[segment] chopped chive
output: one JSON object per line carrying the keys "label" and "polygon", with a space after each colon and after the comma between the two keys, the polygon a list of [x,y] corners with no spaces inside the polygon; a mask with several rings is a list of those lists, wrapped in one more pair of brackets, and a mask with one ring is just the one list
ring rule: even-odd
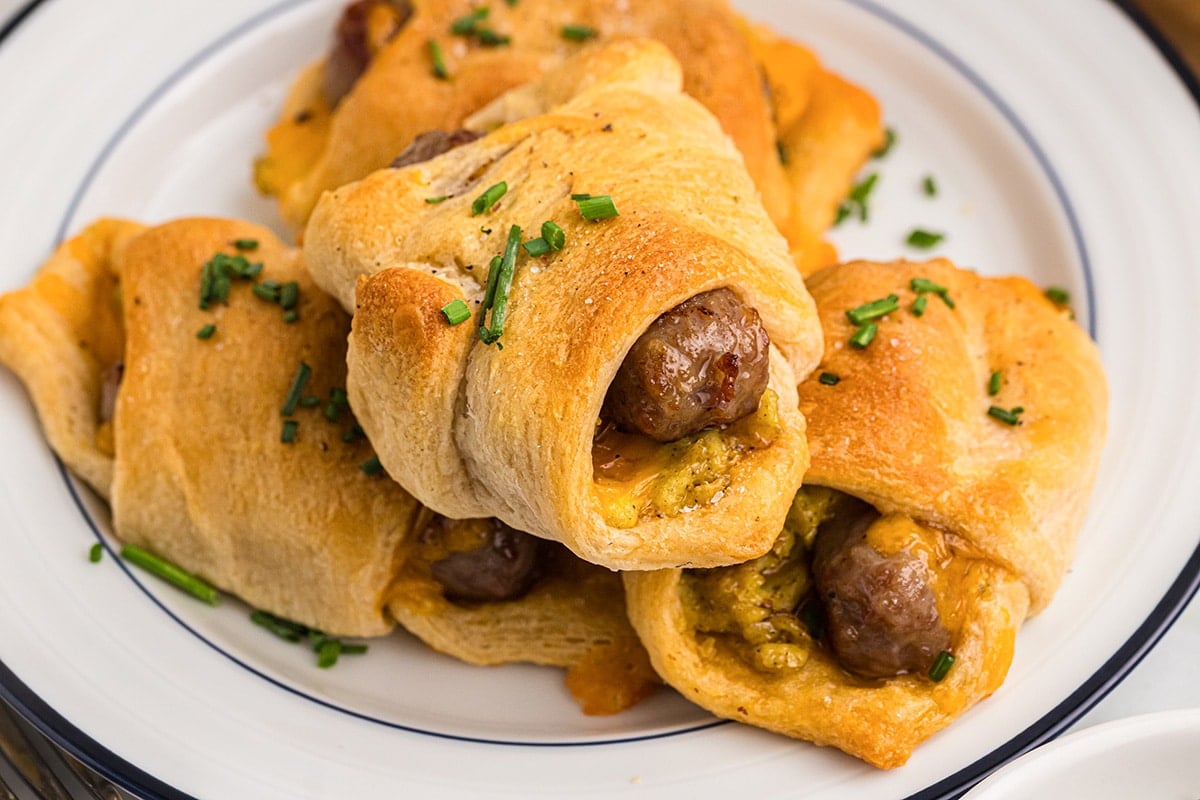
{"label": "chopped chive", "polygon": [[427,46],[432,64],[432,74],[439,79],[445,80],[449,78],[449,73],[446,67],[441,47],[439,43],[434,39],[430,38],[427,42]]}
{"label": "chopped chive", "polygon": [[280,288],[271,286],[265,281],[253,285],[251,289],[254,294],[262,299],[275,303],[279,302],[280,294]]}
{"label": "chopped chive", "polygon": [[841,379],[838,375],[828,372],[822,372],[818,379],[821,384],[831,386],[837,385]]}
{"label": "chopped chive", "polygon": [[941,233],[933,232],[918,228],[911,231],[907,237],[906,242],[909,246],[921,249],[930,249],[941,243],[945,239],[945,234]]}
{"label": "chopped chive", "polygon": [[988,384],[987,389],[989,396],[994,396],[998,394],[1001,388],[1002,380],[1002,376],[1001,372],[997,370],[992,372]]}
{"label": "chopped chive", "polygon": [[425,198],[424,202],[428,204],[439,204],[447,200],[448,196],[444,196],[429,197]]}
{"label": "chopped chive", "polygon": [[211,323],[205,325],[198,329],[195,335],[197,339],[205,340],[209,339],[216,333],[216,325]]}
{"label": "chopped chive", "polygon": [[507,183],[503,180],[489,187],[478,197],[473,201],[471,209],[472,216],[477,216],[491,209],[507,192]]}
{"label": "chopped chive", "polygon": [[502,256],[495,256],[490,260],[484,295],[479,312],[478,325],[480,337],[487,341],[484,334],[487,330],[485,323],[486,312],[491,308],[494,302],[496,287],[499,277],[500,267],[503,261]]}
{"label": "chopped chive", "polygon": [[833,224],[834,228],[840,225],[852,214],[852,207],[846,202],[842,202],[838,207],[836,215]]}
{"label": "chopped chive", "polygon": [[368,475],[373,476],[377,475],[383,472],[383,467],[377,455],[359,464],[361,471]]}
{"label": "chopped chive", "polygon": [[588,26],[575,24],[567,24],[561,28],[560,33],[563,38],[571,41],[582,42],[596,37],[600,34],[596,29]]}
{"label": "chopped chive", "polygon": [[[610,195],[593,196],[589,195],[585,198],[576,200],[581,216],[590,221],[596,221],[615,217],[619,214]],[[572,199],[576,199],[573,194]]]}
{"label": "chopped chive", "polygon": [[469,13],[452,21],[450,28],[451,33],[457,35],[468,35],[474,33],[479,22],[486,18],[491,10],[485,6],[474,9]]}
{"label": "chopped chive", "polygon": [[856,212],[861,222],[868,222],[869,212],[868,200],[879,179],[879,173],[872,173],[854,185],[844,201],[839,206],[838,213],[835,221],[835,225],[839,224]]}
{"label": "chopped chive", "polygon": [[368,652],[368,645],[363,643],[341,643],[340,653],[343,655],[356,655]]}
{"label": "chopped chive", "polygon": [[97,563],[101,561],[103,554],[103,548],[102,544],[97,542],[90,547],[89,554],[89,561],[92,563]]}
{"label": "chopped chive", "polygon": [[877,159],[881,159],[888,155],[894,146],[897,140],[897,136],[895,130],[890,126],[885,129],[885,136],[884,141],[879,148],[872,152],[872,158]]}
{"label": "chopped chive", "polygon": [[239,238],[232,241],[232,243],[235,248],[242,251],[252,251],[257,249],[259,245],[258,240],[249,238]]}
{"label": "chopped chive", "polygon": [[850,345],[857,349],[864,349],[871,343],[877,334],[878,327],[874,322],[870,322],[861,325],[849,341]]}
{"label": "chopped chive", "polygon": [[217,605],[219,601],[219,591],[202,579],[163,559],[135,545],[127,544],[121,550],[122,558],[157,576],[210,605]]}
{"label": "chopped chive", "polygon": [[293,379],[284,403],[281,409],[281,416],[289,416],[293,414],[302,394],[303,389],[308,380],[311,375],[311,369],[305,362],[300,362]]}
{"label": "chopped chive", "polygon": [[331,422],[337,422],[343,410],[349,407],[348,395],[344,389],[334,387],[330,389],[330,398],[323,412],[326,419]]}
{"label": "chopped chive", "polygon": [[266,629],[280,638],[290,642],[297,643],[309,635],[310,629],[304,625],[278,616],[264,610],[255,610],[250,615],[250,620],[256,624]]}
{"label": "chopped chive", "polygon": [[1009,425],[1014,426],[1022,424],[1019,418],[1024,411],[1024,408],[1020,406],[1015,407],[1010,410],[999,407],[993,405],[988,408],[987,415]]}
{"label": "chopped chive", "polygon": [[955,662],[955,657],[947,651],[941,651],[936,658],[935,661],[928,674],[930,679],[934,682],[940,682],[945,678]]}
{"label": "chopped chive", "polygon": [[282,288],[282,284],[278,280],[272,279],[265,279],[260,282],[260,285],[278,294],[279,290]]}
{"label": "chopped chive", "polygon": [[555,250],[562,250],[565,245],[565,233],[561,227],[552,221],[544,221],[541,227],[542,238]]}
{"label": "chopped chive", "polygon": [[1059,287],[1048,287],[1044,293],[1046,298],[1056,305],[1067,305],[1070,301],[1070,296],[1068,291]]}
{"label": "chopped chive", "polygon": [[318,658],[317,663],[318,668],[326,669],[335,665],[341,652],[342,646],[339,640],[327,638],[322,640],[317,647]]}
{"label": "chopped chive", "polygon": [[201,272],[199,294],[199,308],[206,311],[212,298],[213,274],[213,265],[211,261],[207,261],[202,267]]}
{"label": "chopped chive", "polygon": [[449,324],[453,326],[460,324],[470,318],[471,313],[465,302],[461,299],[455,299],[450,302],[441,308],[441,312]]}
{"label": "chopped chive", "polygon": [[306,395],[301,398],[299,405],[306,408],[310,408],[318,406],[321,403],[320,398],[314,395]]}
{"label": "chopped chive", "polygon": [[934,178],[932,175],[927,175],[923,178],[922,187],[925,195],[929,197],[935,197],[938,193],[938,188]]}
{"label": "chopped chive", "polygon": [[897,295],[891,294],[886,297],[869,302],[847,311],[846,316],[854,325],[861,325],[866,322],[879,318],[897,310],[899,306],[899,299]]}
{"label": "chopped chive", "polygon": [[926,308],[928,297],[922,294],[917,297],[912,304],[911,309],[912,314],[917,317],[921,317],[924,313]]}
{"label": "chopped chive", "polygon": [[[504,253],[498,268],[490,305],[490,321],[486,328],[482,326],[482,312],[481,319],[480,335],[486,345],[497,341],[503,333],[507,312],[508,298],[514,274],[517,255],[521,240],[521,227],[512,224],[509,232]],[[492,275],[489,271],[488,284],[492,286]]]}
{"label": "chopped chive", "polygon": [[286,324],[291,324],[297,321],[299,317],[298,311],[294,309],[290,309],[284,313],[283,318]]}
{"label": "chopped chive", "polygon": [[289,281],[281,287],[279,295],[279,304],[285,310],[289,310],[295,307],[299,299],[300,289],[298,282],[294,281]]}
{"label": "chopped chive", "polygon": [[[912,291],[920,295],[931,293],[937,294],[947,306],[952,310],[956,308],[956,304],[949,295],[949,291],[947,287],[935,283],[927,278],[921,277],[910,279],[910,287]],[[924,308],[924,304],[922,304],[922,311]]]}
{"label": "chopped chive", "polygon": [[481,45],[492,47],[497,46],[504,46],[511,43],[511,37],[500,34],[492,29],[488,28],[477,28],[475,33]]}
{"label": "chopped chive", "polygon": [[288,419],[283,422],[280,441],[285,444],[291,444],[295,442],[298,431],[298,421]]}
{"label": "chopped chive", "polygon": [[570,199],[577,202],[583,200],[591,199],[592,195],[588,193],[574,193],[570,195]]}
{"label": "chopped chive", "polygon": [[538,237],[530,240],[524,243],[524,247],[530,256],[537,257],[549,253],[552,249],[549,243],[543,237]]}

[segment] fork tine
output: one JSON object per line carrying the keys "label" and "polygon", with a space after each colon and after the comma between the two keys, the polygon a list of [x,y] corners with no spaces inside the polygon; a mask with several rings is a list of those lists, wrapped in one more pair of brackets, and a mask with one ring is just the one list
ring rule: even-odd
{"label": "fork tine", "polygon": [[0,752],[42,800],[72,800],[61,783],[54,775],[37,750],[21,730],[11,710],[0,702]]}
{"label": "fork tine", "polygon": [[58,754],[88,792],[92,800],[125,800],[114,785],[88,768],[70,754],[56,748]]}

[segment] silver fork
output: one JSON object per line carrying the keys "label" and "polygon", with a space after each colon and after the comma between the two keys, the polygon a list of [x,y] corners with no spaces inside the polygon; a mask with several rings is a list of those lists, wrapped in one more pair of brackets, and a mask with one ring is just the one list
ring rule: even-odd
{"label": "silver fork", "polygon": [[112,784],[94,773],[69,754],[63,751],[37,732],[6,705],[0,701],[0,759],[11,768],[11,772],[20,778],[20,782],[6,781],[4,772],[0,770],[0,800],[21,800],[32,797],[42,800],[72,800],[77,797],[92,800],[130,800]]}

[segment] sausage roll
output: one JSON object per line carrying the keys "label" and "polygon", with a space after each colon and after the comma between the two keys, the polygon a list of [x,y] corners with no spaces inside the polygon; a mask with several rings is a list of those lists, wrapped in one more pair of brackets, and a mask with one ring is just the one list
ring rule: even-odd
{"label": "sausage roll", "polygon": [[534,79],[593,43],[632,37],[654,38],[665,44],[682,64],[685,90],[712,112],[740,150],[770,216],[788,239],[803,270],[831,261],[832,247],[820,240],[858,167],[882,138],[879,107],[867,93],[819,67],[810,52],[765,30],[750,29],[722,0],[675,1],[651,0],[524,0],[519,4],[476,5],[465,0],[435,3],[412,0],[358,0],[344,7],[327,56],[298,75],[275,126],[267,134],[267,153],[256,162],[255,177],[261,191],[278,197],[282,214],[293,226],[302,227],[322,193],[387,165],[423,132],[460,130],[469,116],[504,92]]}
{"label": "sausage roll", "polygon": [[[0,298],[0,354],[27,383],[54,449],[110,502],[114,532],[125,543],[138,545],[237,595],[251,605],[334,635],[380,635],[394,627],[384,608],[400,551],[419,506],[398,486],[359,468],[373,456],[368,442],[356,434],[344,400],[344,343],[350,319],[334,300],[315,288],[298,255],[264,228],[241,222],[193,218],[150,228],[112,220],[99,221],[60,247],[27,288]],[[306,367],[301,396],[288,398],[303,363]]]}
{"label": "sausage roll", "polygon": [[663,680],[715,714],[843,750],[884,769],[903,765],[917,745],[999,687],[1006,675],[1020,622],[1048,604],[1067,568],[1095,475],[1106,431],[1107,389],[1097,349],[1066,313],[1023,278],[984,278],[942,262],[853,263],[820,271],[810,281],[827,339],[820,371],[800,384],[800,406],[808,419],[811,465],[778,540],[765,556],[735,567],[625,575],[631,619]]}
{"label": "sausage roll", "polygon": [[589,50],[537,84],[502,98],[479,115],[492,123],[535,112],[429,160],[382,171],[325,195],[306,230],[305,259],[317,282],[355,311],[348,358],[350,402],[392,476],[432,510],[453,518],[497,517],[517,529],[562,542],[583,559],[618,570],[737,563],[769,549],[807,464],[803,416],[797,411],[795,384],[819,359],[821,338],[814,308],[732,145],[705,108],[680,92],[679,67],[662,45],[641,39]]}

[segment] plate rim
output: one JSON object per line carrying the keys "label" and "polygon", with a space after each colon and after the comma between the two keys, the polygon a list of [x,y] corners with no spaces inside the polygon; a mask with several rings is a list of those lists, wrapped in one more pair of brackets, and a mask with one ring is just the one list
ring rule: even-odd
{"label": "plate rim", "polygon": [[[1176,622],[1194,596],[1200,593],[1200,548],[1199,544],[1153,609],[1117,651],[1070,695],[1004,744],[930,786],[909,796],[906,800],[940,800],[959,797],[1004,765],[1056,738],[1100,702],[1130,674]],[[197,800],[123,758],[92,738],[40,697],[0,660],[0,697],[45,737],[92,769],[143,800]],[[1157,25],[1131,0],[1107,0],[1155,49],[1186,90],[1196,111],[1200,114],[1200,76],[1194,73]],[[48,0],[27,0],[0,28],[1,47]],[[874,0],[852,0],[852,2],[879,7]]]}

